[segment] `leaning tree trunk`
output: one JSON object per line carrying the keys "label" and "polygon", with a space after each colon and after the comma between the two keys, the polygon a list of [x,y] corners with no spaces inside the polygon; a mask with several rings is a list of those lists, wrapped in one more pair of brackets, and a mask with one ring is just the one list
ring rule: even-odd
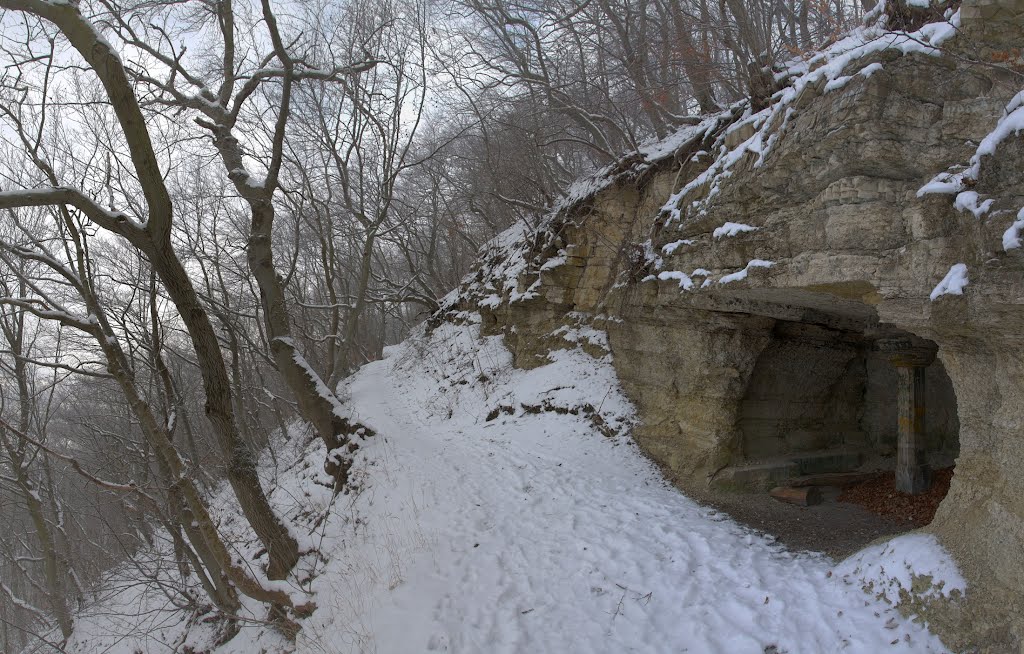
{"label": "leaning tree trunk", "polygon": [[[126,357],[101,310],[93,303],[90,308],[99,321],[100,328],[94,335],[108,362],[108,370],[120,387],[144,435],[151,444],[161,475],[169,481],[168,493],[172,500],[172,512],[176,517],[191,518],[181,521],[197,552],[206,560],[214,563],[210,574],[227,576],[223,587],[227,589],[229,601],[234,601],[234,588],[246,595],[270,605],[272,615],[284,617],[285,607],[292,607],[291,599],[283,591],[266,589],[245,570],[236,564],[222,539],[202,497],[192,480],[184,475],[185,466],[173,444],[169,433],[157,418],[149,404],[139,393]],[[260,496],[267,502],[261,491]]]}
{"label": "leaning tree trunk", "polygon": [[251,449],[238,434],[236,419],[232,405],[231,386],[218,340],[205,309],[200,303],[185,270],[170,248],[169,240],[162,248],[158,244],[149,255],[149,259],[185,324],[197,356],[206,394],[205,412],[216,432],[221,449],[227,461],[227,476],[245,516],[268,551],[268,576],[272,579],[283,579],[298,561],[299,554],[297,542],[273,510],[263,490],[257,474],[255,457]]}
{"label": "leaning tree trunk", "polygon": [[268,197],[249,200],[252,213],[251,229],[247,244],[247,259],[250,270],[259,287],[264,319],[272,357],[280,373],[296,398],[301,416],[310,423],[317,434],[334,454],[328,457],[325,468],[334,478],[338,489],[346,484],[350,461],[348,455],[354,446],[348,438],[354,427],[341,415],[340,404],[335,395],[308,363],[297,347],[292,335],[284,287],[274,265],[271,234],[274,215],[272,200]]}

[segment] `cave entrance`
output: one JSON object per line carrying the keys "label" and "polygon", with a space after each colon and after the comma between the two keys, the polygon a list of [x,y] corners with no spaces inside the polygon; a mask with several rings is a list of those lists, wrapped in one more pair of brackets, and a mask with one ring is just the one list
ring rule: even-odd
{"label": "cave entrance", "polygon": [[738,448],[727,478],[732,484],[756,491],[790,489],[791,501],[815,503],[814,493],[834,500],[847,488],[874,483],[879,494],[893,488],[909,498],[908,505],[941,501],[936,492],[944,494],[959,447],[959,423],[953,386],[937,356],[936,343],[899,330],[877,329],[869,333],[835,329],[807,323],[779,321],[754,367],[738,411]]}

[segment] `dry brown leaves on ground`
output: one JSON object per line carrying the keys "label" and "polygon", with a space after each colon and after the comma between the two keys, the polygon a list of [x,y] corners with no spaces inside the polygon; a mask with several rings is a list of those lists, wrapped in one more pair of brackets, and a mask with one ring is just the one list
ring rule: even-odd
{"label": "dry brown leaves on ground", "polygon": [[939,504],[947,493],[953,473],[953,467],[935,471],[931,488],[927,492],[915,496],[902,493],[896,490],[894,472],[888,472],[874,479],[860,483],[845,489],[838,499],[843,502],[847,502],[859,505],[874,513],[899,521],[907,522],[917,526],[925,526],[931,522]]}

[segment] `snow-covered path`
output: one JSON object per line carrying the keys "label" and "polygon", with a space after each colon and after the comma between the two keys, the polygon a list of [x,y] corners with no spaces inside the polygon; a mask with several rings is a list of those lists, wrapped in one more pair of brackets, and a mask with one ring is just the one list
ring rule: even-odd
{"label": "snow-covered path", "polygon": [[[366,489],[349,509],[359,525],[355,539],[341,530],[323,541],[333,560],[314,584],[320,609],[307,623],[298,651],[455,652],[719,652],[733,654],[775,652],[925,652],[946,650],[924,627],[904,620],[887,604],[864,593],[858,573],[877,575],[880,563],[895,567],[907,552],[936,570],[950,566],[929,536],[909,536],[880,560],[881,549],[837,568],[824,556],[794,553],[692,501],[667,485],[627,438],[602,436],[592,416],[613,427],[627,423],[632,411],[618,389],[611,366],[573,349],[555,353],[552,363],[531,371],[512,370],[509,355],[497,338],[479,339],[476,328],[444,325],[431,337],[420,337],[391,350],[389,358],[364,367],[343,389],[355,417],[379,432],[364,449],[359,469]],[[909,577],[903,565],[885,578]]]}

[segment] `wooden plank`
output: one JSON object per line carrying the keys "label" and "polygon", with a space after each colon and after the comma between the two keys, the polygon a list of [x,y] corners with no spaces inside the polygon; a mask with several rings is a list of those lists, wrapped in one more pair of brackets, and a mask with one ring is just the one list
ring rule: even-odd
{"label": "wooden plank", "polygon": [[820,489],[816,486],[793,487],[785,486],[782,486],[771,489],[770,495],[777,500],[801,506],[808,506],[820,504],[822,500],[822,495]]}

